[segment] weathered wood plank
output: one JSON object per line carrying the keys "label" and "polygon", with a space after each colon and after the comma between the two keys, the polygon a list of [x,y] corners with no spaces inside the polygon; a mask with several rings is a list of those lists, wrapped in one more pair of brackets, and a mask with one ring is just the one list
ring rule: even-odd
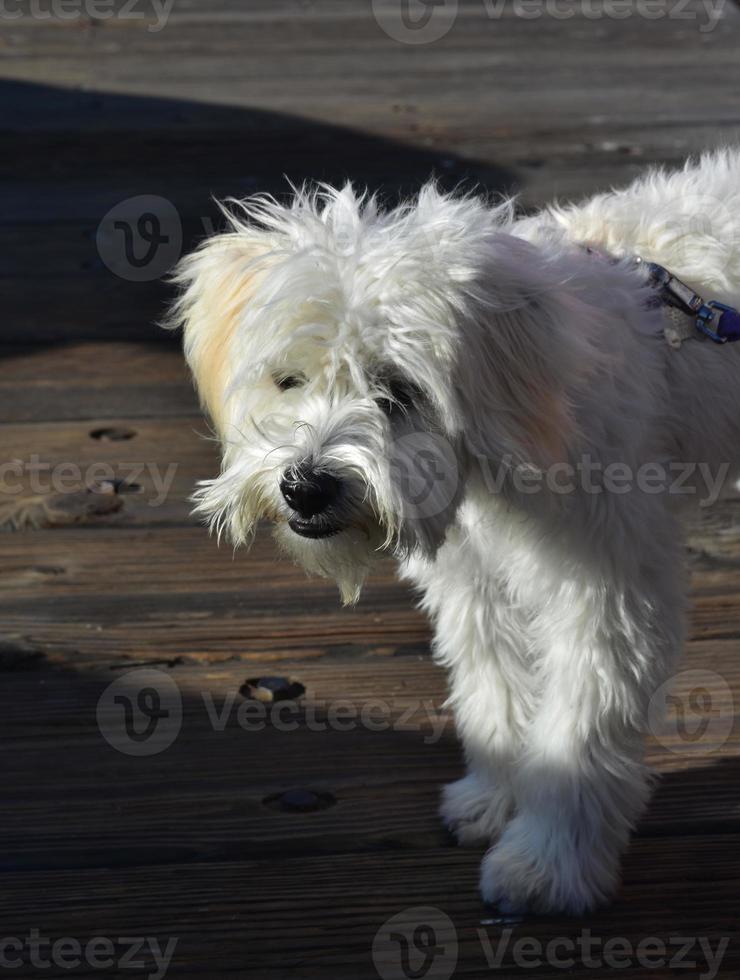
{"label": "weathered wood plank", "polygon": [[[102,337],[155,339],[155,326],[171,294],[158,283],[119,280],[103,266],[94,243],[100,218],[117,202],[141,194],[160,194],[173,202],[182,224],[184,248],[189,248],[216,216],[209,195],[244,194],[257,190],[286,191],[284,176],[341,181],[348,177],[392,193],[413,188],[435,171],[450,187],[467,178],[493,191],[520,191],[523,207],[534,207],[554,197],[577,197],[632,178],[647,161],[677,163],[688,153],[740,136],[732,80],[740,80],[735,51],[740,19],[730,3],[711,31],[705,4],[692,3],[678,16],[657,18],[586,15],[574,4],[572,19],[520,16],[509,3],[496,14],[478,2],[461,4],[450,34],[430,45],[402,45],[385,34],[367,3],[295,5],[287,22],[284,7],[175,6],[165,30],[152,32],[147,18],[61,20],[30,17],[12,22],[5,34],[0,86],[6,108],[0,143],[0,223],[7,223],[2,339],[7,343]],[[54,179],[48,177],[47,159],[54,158]],[[28,287],[47,279],[43,290]],[[668,87],[678,98],[662,97]]]}
{"label": "weathered wood plank", "polygon": [[[335,584],[311,577],[278,556],[267,528],[259,534],[252,553],[232,556],[228,547],[219,548],[203,528],[159,528],[154,531],[130,528],[60,529],[50,533],[15,533],[1,538],[3,559],[0,575],[5,597],[0,600],[5,633],[31,637],[56,655],[68,650],[85,659],[173,657],[283,657],[287,655],[318,656],[342,647],[362,649],[407,647],[425,640],[429,633],[409,591],[395,582],[392,562],[379,564],[356,608],[340,609]],[[702,658],[725,649],[728,669],[734,669],[740,626],[737,570],[733,567],[714,574],[713,594],[696,594],[693,601],[691,639],[698,642]]]}
{"label": "weathered wood plank", "polygon": [[205,428],[179,345],[150,345],[112,342],[105,344],[74,344],[46,347],[0,347],[0,422],[54,422],[82,420],[157,418],[193,416],[190,426]]}
{"label": "weathered wood plank", "polygon": [[[307,696],[300,706],[262,711],[252,703],[248,716],[240,713],[238,691],[245,678],[245,667],[175,668],[167,672],[181,688],[183,721],[173,729],[173,743],[157,754],[141,757],[119,753],[100,734],[121,729],[118,715],[95,716],[100,695],[118,674],[107,671],[76,676],[73,672],[26,671],[4,676],[8,704],[1,727],[13,746],[4,769],[4,829],[0,863],[5,869],[82,867],[260,857],[448,846],[436,815],[439,785],[461,774],[460,752],[451,724],[440,708],[444,693],[444,674],[430,664],[389,661],[374,664],[373,684],[367,665],[334,667],[305,664],[293,673],[307,685]],[[740,731],[734,731],[717,751],[698,753],[695,745],[674,736],[651,741],[647,760],[664,775],[637,834],[648,837],[732,832],[740,819]],[[265,807],[266,798],[297,786],[333,794],[335,806],[303,817]],[[118,690],[133,697],[142,683],[134,671]],[[59,824],[86,828],[83,835],[59,835]],[[679,681],[675,694],[685,700],[691,688]],[[105,819],[110,800],[115,802],[115,820]],[[67,749],[64,758],[54,748],[62,739]],[[372,716],[362,714],[362,708],[373,702]],[[712,712],[727,709],[715,701]],[[737,676],[728,679],[740,690]]]}
{"label": "weathered wood plank", "polygon": [[102,517],[103,522],[118,524],[155,524],[192,521],[190,497],[198,480],[215,475],[218,470],[218,453],[206,421],[198,415],[193,417],[167,419],[103,417],[68,421],[1,425],[0,432],[7,461],[1,502],[4,511],[33,495],[85,494],[89,487],[105,489],[111,480],[123,484],[121,509]]}
{"label": "weathered wood plank", "polygon": [[[54,463],[176,464],[175,480],[161,508],[148,507],[155,485],[145,470],[142,492],[83,526],[0,535],[0,657],[4,758],[0,912],[4,935],[123,936],[179,937],[170,976],[336,979],[376,977],[372,939],[388,917],[413,905],[434,905],[452,916],[461,945],[456,977],[489,977],[478,928],[496,944],[504,926],[481,908],[476,889],[480,851],[454,848],[435,816],[440,784],[462,773],[461,750],[444,707],[446,677],[429,659],[429,628],[387,562],[379,566],[357,608],[341,610],[333,583],[311,580],[277,556],[265,531],[249,556],[220,549],[188,516],[191,487],[218,466],[178,351],[153,325],[171,294],[164,286],[114,278],[96,249],[96,228],[108,208],[133,194],[159,194],[174,203],[187,248],[216,218],[208,195],[285,189],[283,176],[357,180],[397,192],[436,172],[450,185],[467,176],[494,190],[520,190],[524,207],[589,193],[629,179],[649,161],[677,163],[686,153],[740,137],[737,103],[739,13],[728,3],[714,31],[702,32],[701,20],[589,17],[577,3],[571,20],[517,17],[511,3],[493,20],[480,0],[461,0],[455,25],[438,43],[411,47],[387,38],[364,0],[296,5],[292,0],[178,0],[165,31],[151,33],[146,20],[64,23],[32,18],[5,24],[0,41],[0,275],[3,281],[3,338],[20,349],[0,351],[0,439],[8,456]],[[703,514],[691,530],[693,625],[676,684],[674,712],[647,752],[662,779],[625,860],[623,886],[612,908],[578,920],[527,918],[512,935],[549,941],[587,927],[602,939],[688,936],[732,940],[716,976],[736,980],[740,966],[737,924],[740,734],[733,721],[716,752],[678,723],[682,707],[696,723],[695,670],[712,697],[699,705],[709,722],[730,717],[740,695],[740,520],[735,499]],[[185,718],[172,746],[148,759],[122,755],[104,741],[96,717],[97,700],[110,681],[137,663],[157,664],[182,692]],[[252,731],[238,724],[245,680],[279,672],[306,686],[291,731],[274,718]],[[295,786],[333,793],[337,804],[316,814],[285,813],[264,805],[265,798]],[[75,346],[31,353],[26,345],[46,340],[134,336],[163,343],[157,351],[125,344]],[[667,964],[648,970],[633,962],[624,975],[665,980],[681,972]],[[222,732],[209,719],[208,704],[235,703]],[[108,443],[89,434],[102,427],[133,430],[129,440]],[[508,949],[497,975],[509,980],[525,974]],[[382,730],[372,732],[360,712],[375,703]],[[605,977],[578,958],[569,974]],[[355,712],[348,732],[330,711]],[[554,979],[565,972],[550,965],[529,972]],[[707,17],[703,3],[684,8]]]}
{"label": "weathered wood plank", "polygon": [[[506,925],[495,922],[476,902],[477,855],[437,851],[428,853],[426,870],[420,869],[418,853],[279,860],[182,865],[150,869],[60,872],[53,874],[4,875],[0,907],[8,934],[27,932],[29,916],[43,923],[45,936],[71,935],[86,939],[95,934],[157,936],[163,948],[168,937],[179,937],[171,967],[173,976],[205,975],[215,978],[254,975],[271,980],[287,977],[376,980],[378,974],[372,960],[372,943],[377,932],[391,915],[417,906],[437,907],[451,917],[460,943],[456,977],[478,978],[490,975],[480,931],[495,949]],[[526,935],[546,944],[553,936],[577,937],[585,927],[602,943],[621,936],[635,946],[648,936],[657,936],[676,953],[671,936],[707,936],[714,951],[723,935],[731,941],[717,976],[724,980],[737,976],[737,927],[732,911],[737,872],[716,857],[722,848],[738,851],[727,838],[700,843],[684,838],[635,850],[618,902],[611,910],[579,919],[530,919],[509,925],[513,933],[497,975],[507,980],[523,975],[513,959],[513,944]],[[670,880],[657,885],[645,880],[643,869],[657,859],[671,866]],[[637,962],[631,976],[671,977],[677,973],[658,967],[641,974]],[[592,967],[585,973],[580,963],[575,975],[608,976],[612,971]],[[563,976],[563,970],[552,966],[536,970],[537,976]],[[95,926],[90,925],[90,906],[95,908]]]}

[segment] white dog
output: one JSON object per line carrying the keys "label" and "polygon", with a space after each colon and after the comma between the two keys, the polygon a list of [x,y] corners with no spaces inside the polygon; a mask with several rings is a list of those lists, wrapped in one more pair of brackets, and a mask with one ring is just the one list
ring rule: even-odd
{"label": "white dog", "polygon": [[231,204],[229,233],[213,237],[183,261],[175,278],[183,288],[170,324],[184,324],[186,356],[223,447],[223,472],[198,490],[199,510],[237,544],[248,542],[260,517],[274,521],[278,542],[307,569],[335,578],[345,602],[354,602],[376,555],[395,555],[403,576],[417,587],[435,628],[434,656],[450,670],[453,705],[469,772],[443,792],[442,816],[461,842],[487,844],[481,879],[482,896],[503,908],[579,912],[606,900],[616,888],[620,854],[649,794],[642,744],[652,695],[672,672],[684,638],[685,575],[675,499],[717,487],[740,459],[740,345],[713,343],[690,323],[693,336],[680,346],[663,331],[669,322],[644,263],[657,261],[707,299],[740,305],[740,153],[725,150],[673,174],[654,172],[622,191],[517,221],[511,204],[443,194],[429,184],[412,203],[386,211],[351,188],[302,190],[285,206],[265,196]]}

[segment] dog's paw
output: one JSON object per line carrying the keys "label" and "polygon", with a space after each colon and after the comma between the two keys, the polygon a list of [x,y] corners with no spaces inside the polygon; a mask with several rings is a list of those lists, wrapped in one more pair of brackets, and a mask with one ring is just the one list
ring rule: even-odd
{"label": "dog's paw", "polygon": [[444,786],[440,808],[440,814],[445,825],[461,846],[474,846],[482,844],[488,844],[501,833],[511,815],[512,805],[510,794],[487,784],[471,773],[453,783]]}
{"label": "dog's paw", "polygon": [[569,828],[547,823],[521,813],[510,822],[498,843],[488,851],[482,863],[480,885],[482,899],[508,913],[522,912],[581,914],[601,904],[611,896],[617,885],[616,860],[606,855],[605,850],[590,851],[581,843],[579,847]]}

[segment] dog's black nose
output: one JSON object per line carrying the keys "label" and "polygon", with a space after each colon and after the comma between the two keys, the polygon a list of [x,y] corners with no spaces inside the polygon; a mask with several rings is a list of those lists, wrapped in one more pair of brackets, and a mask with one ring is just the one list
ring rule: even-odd
{"label": "dog's black nose", "polygon": [[287,470],[280,484],[281,493],[289,506],[303,518],[310,518],[322,512],[337,498],[340,482],[329,473],[310,469],[304,465]]}

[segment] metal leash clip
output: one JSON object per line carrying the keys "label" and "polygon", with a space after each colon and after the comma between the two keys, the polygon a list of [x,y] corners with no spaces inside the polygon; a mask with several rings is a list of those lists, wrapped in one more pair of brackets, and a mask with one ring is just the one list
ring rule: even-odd
{"label": "metal leash clip", "polygon": [[699,330],[715,342],[724,344],[733,339],[738,339],[718,333],[716,329],[713,329],[716,320],[716,327],[720,329],[724,312],[733,313],[738,313],[731,308],[716,301],[708,301],[698,310],[696,325]]}
{"label": "metal leash clip", "polygon": [[688,286],[662,266],[656,263],[648,262],[638,258],[638,263],[646,266],[650,284],[656,288],[663,302],[680,310],[690,317],[694,318],[696,329],[716,343],[723,344],[740,340],[740,313],[735,309],[717,301],[705,301]]}

